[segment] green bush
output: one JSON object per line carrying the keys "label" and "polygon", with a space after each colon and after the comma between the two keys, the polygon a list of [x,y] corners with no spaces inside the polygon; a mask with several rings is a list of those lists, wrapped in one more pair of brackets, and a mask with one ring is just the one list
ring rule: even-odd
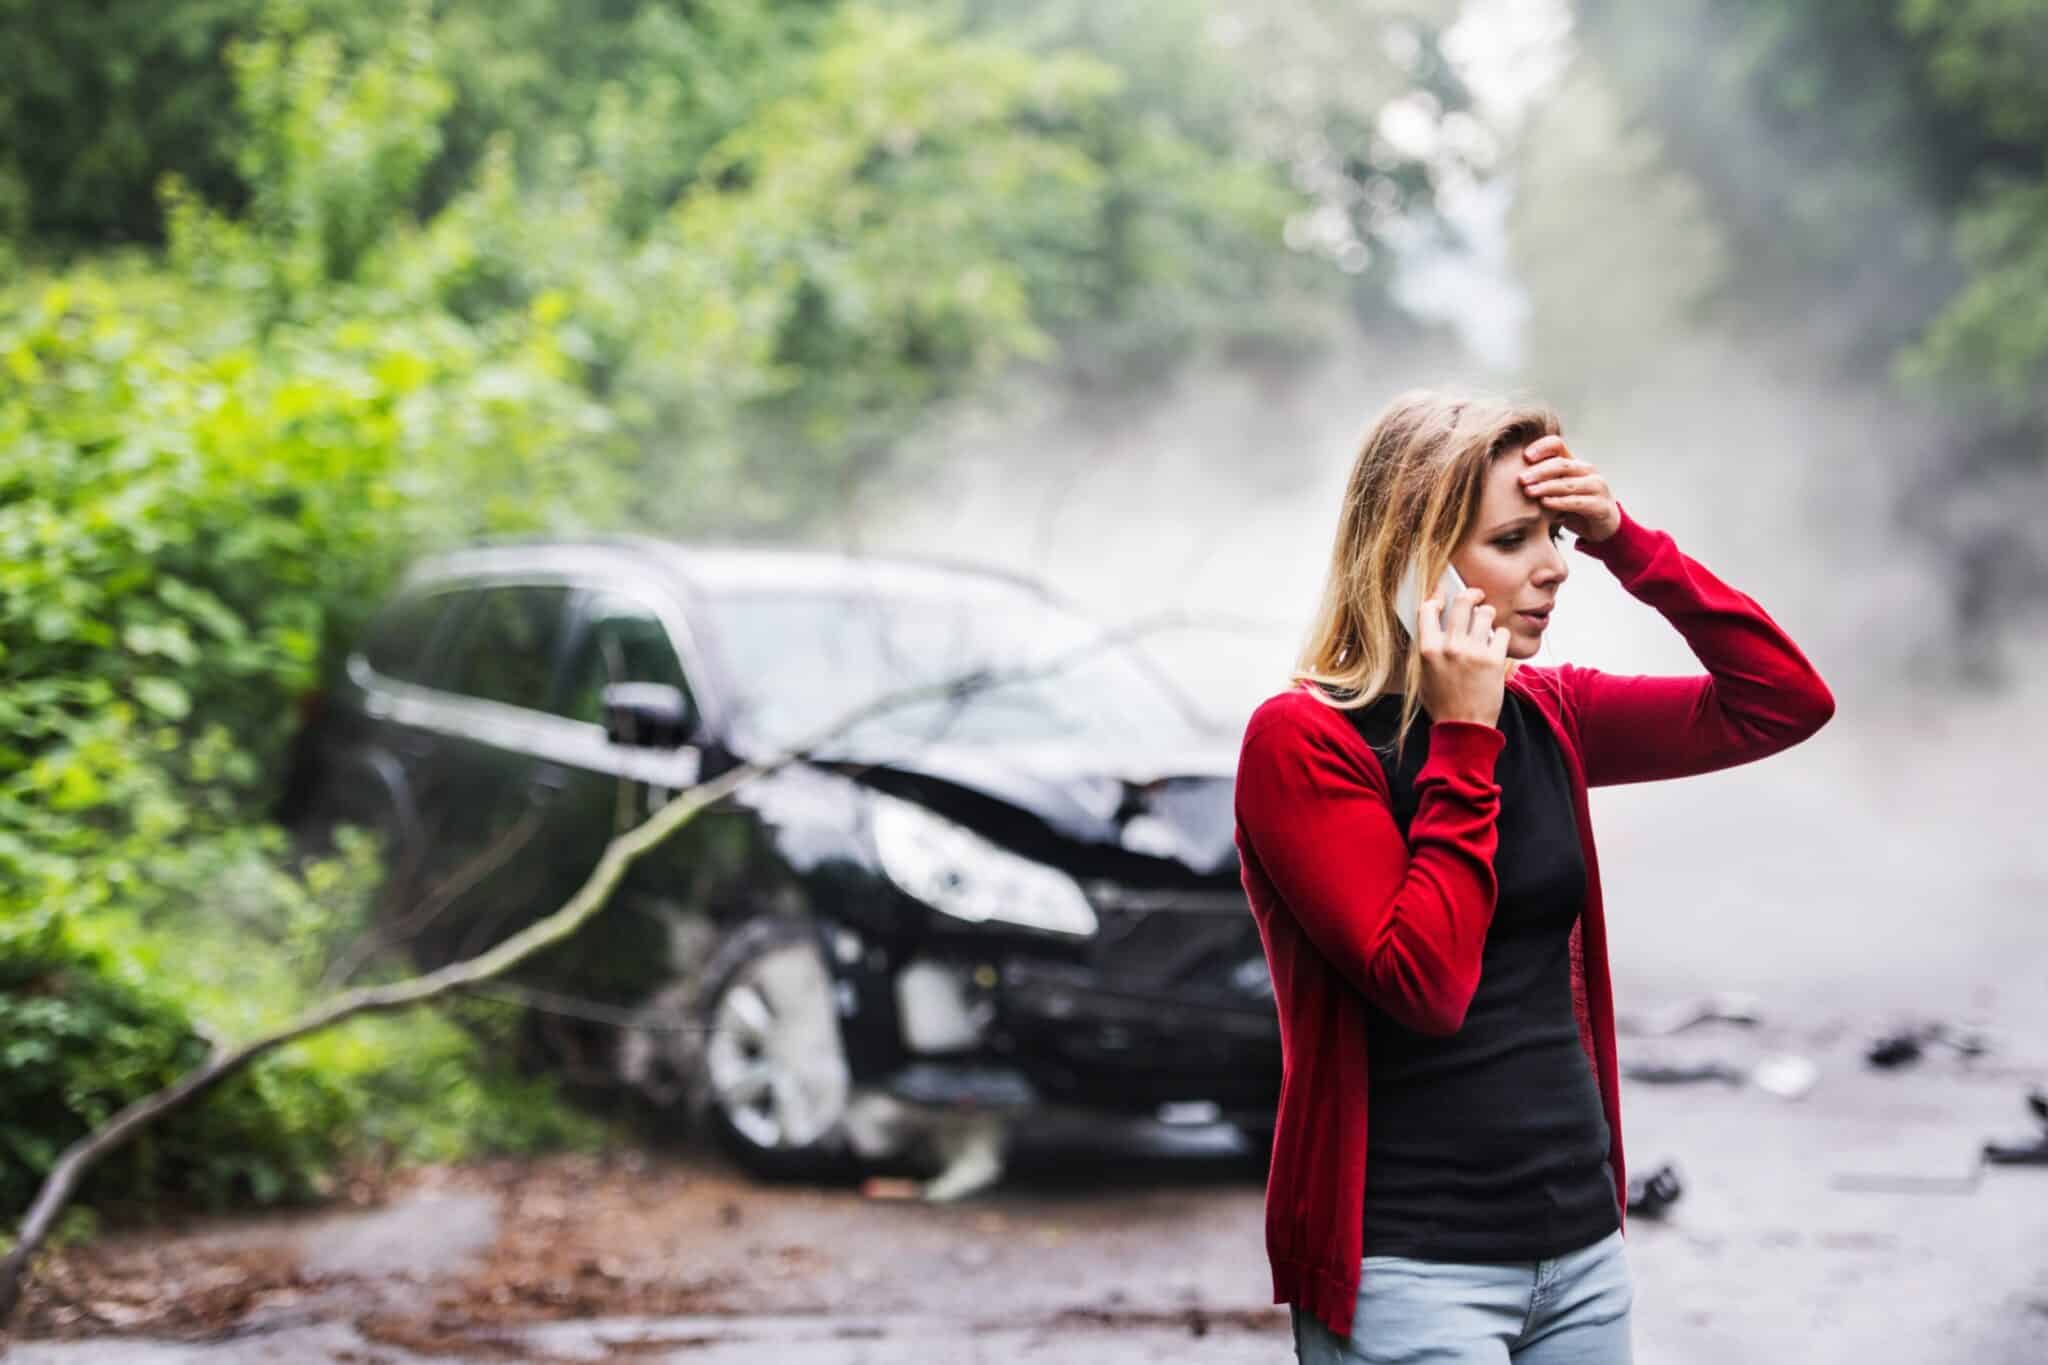
{"label": "green bush", "polygon": [[[0,925],[0,1156],[0,1213],[17,1216],[65,1147],[141,1095],[163,1088],[205,1061],[211,1045],[195,1033],[185,1009],[127,959],[74,937],[62,915],[43,913]],[[214,1207],[247,1200],[266,1203],[305,1194],[336,1154],[350,1107],[339,1085],[304,1064],[264,1064],[230,1079],[201,1102],[151,1127],[89,1172],[77,1196],[82,1204],[153,1200],[168,1194]]]}
{"label": "green bush", "polygon": [[[409,1161],[596,1145],[605,1125],[564,1105],[551,1078],[518,1075],[511,1053],[520,1017],[514,1007],[468,998],[443,1007],[360,1018],[284,1046],[146,1130],[94,1168],[76,1195],[81,1208],[166,1201],[209,1208],[298,1200],[326,1192],[328,1175],[342,1158]],[[322,960],[339,926],[307,904],[266,934],[224,915],[218,922],[156,930],[115,915],[83,921],[47,910],[0,923],[0,1217],[17,1218],[63,1149],[133,1101],[161,1089],[203,1064],[216,1043],[231,1044],[284,1022],[313,1002],[303,968]],[[312,880],[364,884],[375,863],[358,852],[352,868],[330,867]],[[242,874],[276,875],[260,861],[243,861]]]}

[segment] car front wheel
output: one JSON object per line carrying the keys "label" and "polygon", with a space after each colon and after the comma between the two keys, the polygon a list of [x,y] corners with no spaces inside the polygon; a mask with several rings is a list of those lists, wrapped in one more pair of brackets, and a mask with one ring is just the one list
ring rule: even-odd
{"label": "car front wheel", "polygon": [[700,1109],[719,1143],[751,1173],[774,1178],[816,1178],[851,1174],[852,1163],[843,1132],[852,1088],[832,978],[815,933],[801,920],[779,916],[743,923],[725,939],[706,968],[697,1021],[703,1031],[698,1092]]}

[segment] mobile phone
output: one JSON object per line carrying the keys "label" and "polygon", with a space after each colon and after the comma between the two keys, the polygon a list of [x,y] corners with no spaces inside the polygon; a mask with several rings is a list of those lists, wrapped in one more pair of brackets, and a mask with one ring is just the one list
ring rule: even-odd
{"label": "mobile phone", "polygon": [[[1417,630],[1417,620],[1422,596],[1419,589],[1420,573],[1416,564],[1411,562],[1397,591],[1396,598],[1397,614],[1404,628],[1414,635]],[[1467,587],[1454,568],[1447,565],[1443,577],[1439,580],[1437,596],[1443,603],[1446,617],[1450,601]]]}

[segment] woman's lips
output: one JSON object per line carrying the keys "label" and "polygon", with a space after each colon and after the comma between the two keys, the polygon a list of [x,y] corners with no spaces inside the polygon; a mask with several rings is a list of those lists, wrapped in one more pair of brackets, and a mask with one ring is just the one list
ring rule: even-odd
{"label": "woman's lips", "polygon": [[1541,628],[1547,626],[1551,613],[1550,608],[1539,612],[1524,611],[1517,613],[1523,618]]}

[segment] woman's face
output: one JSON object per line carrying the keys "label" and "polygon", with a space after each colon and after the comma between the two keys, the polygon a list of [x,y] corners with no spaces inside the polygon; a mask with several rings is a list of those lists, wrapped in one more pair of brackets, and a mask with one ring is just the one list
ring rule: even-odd
{"label": "woman's face", "polygon": [[1499,453],[1488,470],[1478,513],[1451,561],[1467,585],[1484,591],[1482,602],[1495,608],[1494,624],[1509,631],[1508,657],[1516,660],[1535,656],[1560,587],[1570,572],[1558,537],[1563,522],[1522,490],[1517,477],[1525,465],[1520,447]]}

